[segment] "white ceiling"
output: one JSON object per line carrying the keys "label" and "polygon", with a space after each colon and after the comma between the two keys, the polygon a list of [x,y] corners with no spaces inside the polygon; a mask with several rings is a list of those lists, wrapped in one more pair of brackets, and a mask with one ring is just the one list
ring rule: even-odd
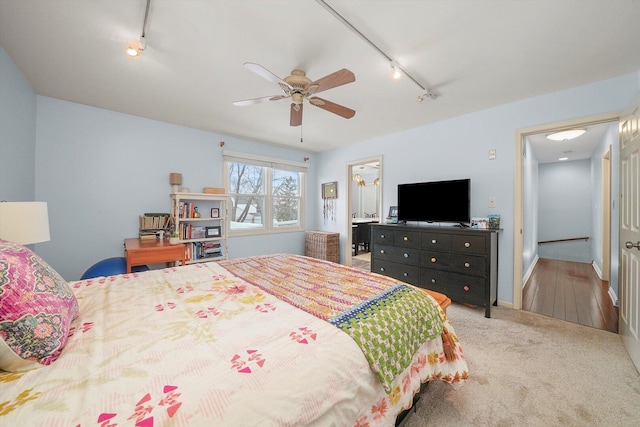
{"label": "white ceiling", "polygon": [[[511,102],[630,73],[640,70],[640,2],[636,0],[450,0],[412,1],[326,0],[379,48],[403,65],[421,85],[435,91],[439,98],[415,102],[422,89],[409,79],[391,80],[389,61],[314,0],[152,0],[146,30],[147,48],[139,58],[126,57],[125,47],[141,35],[146,0],[0,0],[0,43],[38,94],[223,134],[319,152]],[[302,131],[304,142],[300,143],[301,128],[289,126],[289,99],[241,107],[232,106],[233,101],[282,93],[276,85],[243,68],[245,61],[258,63],[283,79],[295,68],[303,69],[313,81],[344,67],[354,72],[356,82],[322,92],[322,97],[356,110],[356,116],[347,120],[305,102]]]}

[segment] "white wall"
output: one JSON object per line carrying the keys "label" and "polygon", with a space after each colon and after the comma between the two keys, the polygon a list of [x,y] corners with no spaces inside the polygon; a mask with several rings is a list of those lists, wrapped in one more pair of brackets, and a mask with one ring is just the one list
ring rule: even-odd
{"label": "white wall", "polygon": [[[96,262],[106,258],[123,255],[123,240],[138,234],[138,216],[146,212],[170,212],[170,187],[168,178],[170,172],[182,172],[184,186],[195,192],[200,192],[204,186],[223,187],[221,141],[225,142],[224,149],[302,162],[305,157],[313,157],[310,153],[262,144],[55,99],[37,96],[36,198],[49,202],[49,211],[51,227],[51,242],[39,248],[39,254],[68,280],[78,279],[86,269]],[[290,233],[250,238],[232,238],[229,242],[229,255],[234,258],[255,254],[281,252],[304,253],[304,233]]]}
{"label": "white wall", "polygon": [[[639,90],[638,72],[628,75],[529,99],[366,141],[318,155],[318,178],[320,182],[337,181],[340,189],[349,184],[345,165],[349,162],[382,155],[382,180],[383,212],[396,203],[397,184],[402,183],[445,179],[472,178],[471,216],[483,216],[490,213],[501,213],[501,231],[499,239],[499,273],[498,296],[500,301],[513,303],[513,252],[514,154],[514,137],[516,130],[555,122],[617,111],[628,105]],[[334,224],[316,224],[321,230],[341,232],[341,260],[345,255],[345,234],[351,226],[346,222],[346,196],[337,199],[338,211],[343,213]],[[438,108],[439,100],[416,104],[416,108]],[[488,160],[489,149],[497,149],[496,160]],[[489,197],[496,197],[496,208],[488,208]]]}
{"label": "white wall", "polygon": [[576,161],[539,164],[538,197],[539,201],[538,210],[538,241],[546,241],[587,237],[587,240],[550,243],[539,245],[538,252],[540,258],[544,258],[587,263],[591,262],[592,217],[591,163],[589,159]]}
{"label": "white wall", "polygon": [[35,187],[35,144],[36,96],[29,84],[2,47],[0,47],[0,201],[34,201]]}

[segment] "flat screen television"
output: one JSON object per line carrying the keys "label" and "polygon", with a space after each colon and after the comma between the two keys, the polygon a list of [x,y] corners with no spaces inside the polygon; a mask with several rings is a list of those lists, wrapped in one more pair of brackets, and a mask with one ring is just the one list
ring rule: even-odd
{"label": "flat screen television", "polygon": [[467,226],[470,221],[470,179],[452,180],[402,184],[398,184],[398,221],[450,222]]}

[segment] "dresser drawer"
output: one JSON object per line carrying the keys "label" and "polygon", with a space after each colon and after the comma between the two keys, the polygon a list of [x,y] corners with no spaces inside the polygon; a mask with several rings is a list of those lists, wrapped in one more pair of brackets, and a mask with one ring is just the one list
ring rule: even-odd
{"label": "dresser drawer", "polygon": [[480,277],[486,276],[486,258],[482,256],[466,255],[452,253],[432,251],[421,251],[421,266],[434,269],[459,272],[465,275],[467,274]]}
{"label": "dresser drawer", "polygon": [[384,259],[372,258],[372,272],[377,273],[400,280],[401,281],[415,285],[418,285],[420,281],[420,267],[416,265],[412,265],[394,262]]}
{"label": "dresser drawer", "polygon": [[428,250],[449,251],[451,247],[451,236],[443,233],[423,232],[421,235],[421,248],[424,250]]}
{"label": "dresser drawer", "polygon": [[395,230],[394,235],[394,245],[405,248],[420,248],[420,232],[418,231],[399,230]]}
{"label": "dresser drawer", "polygon": [[372,239],[373,243],[378,244],[383,244],[390,245],[394,244],[394,237],[395,235],[394,230],[378,227],[373,227],[372,235]]}
{"label": "dresser drawer", "polygon": [[486,240],[485,236],[481,235],[451,235],[451,251],[455,252],[464,253],[486,255]]}
{"label": "dresser drawer", "polygon": [[485,279],[482,278],[426,268],[422,268],[419,286],[431,290],[446,294],[449,298],[455,301],[468,303],[481,306],[485,305]]}
{"label": "dresser drawer", "polygon": [[405,263],[413,265],[420,265],[420,253],[419,249],[411,248],[403,248],[395,246],[383,245],[376,245],[374,250],[372,253],[372,258],[383,259],[391,261]]}

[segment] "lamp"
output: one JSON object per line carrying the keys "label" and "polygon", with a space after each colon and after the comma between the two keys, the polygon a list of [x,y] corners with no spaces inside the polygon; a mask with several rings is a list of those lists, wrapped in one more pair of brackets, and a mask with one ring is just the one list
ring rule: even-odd
{"label": "lamp", "polygon": [[47,202],[0,202],[0,238],[20,244],[25,245],[49,241],[50,237]]}
{"label": "lamp", "polygon": [[182,183],[182,177],[181,173],[170,173],[170,183],[172,187],[172,192],[178,192],[179,188],[179,187]]}
{"label": "lamp", "polygon": [[556,141],[564,141],[576,138],[586,133],[586,129],[582,128],[575,128],[577,129],[572,129],[551,133],[546,135],[546,138]]}

